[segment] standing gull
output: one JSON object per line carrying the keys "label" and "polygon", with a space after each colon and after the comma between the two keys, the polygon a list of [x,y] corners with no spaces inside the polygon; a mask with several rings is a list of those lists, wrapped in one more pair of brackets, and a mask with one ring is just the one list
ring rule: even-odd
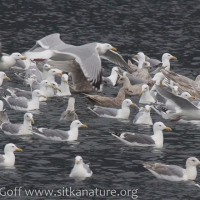
{"label": "standing gull", "polygon": [[85,179],[87,177],[91,177],[93,173],[90,169],[88,164],[85,164],[83,161],[82,157],[80,156],[76,156],[75,160],[75,164],[73,169],[72,169],[70,174],[69,177],[72,177],[76,179],[76,178],[79,179]]}
{"label": "standing gull", "polygon": [[83,124],[78,120],[76,120],[72,122],[70,126],[70,130],[68,131],[66,131],[55,129],[40,128],[34,131],[33,133],[43,139],[57,141],[73,141],[78,139],[78,129],[81,127],[88,128],[87,125]]}
{"label": "standing gull", "polygon": [[136,106],[136,104],[134,104],[130,99],[126,99],[122,102],[121,109],[109,108],[96,106],[92,109],[93,108],[88,108],[93,112],[98,116],[100,117],[111,118],[115,118],[128,119],[130,114],[130,106]]}
{"label": "standing gull", "polygon": [[24,116],[24,120],[23,124],[15,124],[8,122],[3,123],[1,124],[1,128],[4,133],[8,135],[31,135],[32,133],[32,123],[34,123],[34,121],[32,113],[26,113]]}
{"label": "standing gull", "polygon": [[167,165],[159,163],[145,163],[143,164],[145,168],[149,170],[153,175],[160,179],[162,179],[170,181],[182,181],[195,180],[197,175],[197,171],[196,167],[200,165],[200,161],[196,158],[195,157],[191,157],[186,160],[186,169],[180,167],[176,165]]}
{"label": "standing gull", "polygon": [[163,146],[163,132],[161,131],[166,130],[171,131],[171,129],[170,127],[166,127],[162,122],[157,122],[153,125],[153,129],[154,135],[151,136],[147,135],[134,133],[130,132],[126,132],[119,134],[111,134],[118,139],[126,145],[131,146],[153,146],[157,148],[162,148]]}
{"label": "standing gull", "polygon": [[0,155],[0,166],[7,167],[13,167],[15,163],[15,157],[14,153],[15,151],[22,152],[22,149],[17,147],[12,143],[8,143],[10,144],[6,144],[4,148],[4,153],[5,153],[4,155]]}
{"label": "standing gull", "polygon": [[[73,59],[79,64],[82,71],[83,71],[84,75],[94,88],[99,90],[102,81],[101,58],[108,60],[120,66],[129,67],[122,57],[122,56],[115,52],[116,48],[107,43],[90,43],[79,46],[75,46],[64,43],[60,38],[60,34],[56,33],[56,34],[49,35],[37,41],[35,46],[28,51],[25,55],[30,58],[35,59],[49,59],[56,60],[48,63],[61,69],[64,71],[70,72],[72,70],[67,66],[65,61]],[[61,61],[59,64],[55,61]]]}

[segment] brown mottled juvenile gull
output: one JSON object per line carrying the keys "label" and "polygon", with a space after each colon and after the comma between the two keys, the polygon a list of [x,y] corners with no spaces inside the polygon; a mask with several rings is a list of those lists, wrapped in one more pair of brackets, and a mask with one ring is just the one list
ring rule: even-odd
{"label": "brown mottled juvenile gull", "polygon": [[86,98],[90,100],[94,105],[106,107],[120,107],[122,103],[126,96],[127,95],[132,95],[132,91],[128,91],[130,90],[126,87],[122,87],[119,91],[118,94],[115,98],[111,97],[106,97],[98,95],[92,95],[84,94]]}
{"label": "brown mottled juvenile gull", "polygon": [[24,116],[24,120],[23,124],[14,124],[10,122],[6,122],[1,124],[1,126],[0,126],[3,132],[8,135],[28,135],[32,134],[32,123],[34,123],[34,121],[32,113],[26,113]]}
{"label": "brown mottled juvenile gull", "polygon": [[60,141],[73,141],[78,139],[78,129],[81,127],[88,128],[87,125],[83,124],[78,120],[74,120],[71,124],[70,126],[70,130],[68,131],[66,131],[55,129],[40,128],[33,131],[33,133],[43,139],[49,140]]}
{"label": "brown mottled juvenile gull", "polygon": [[166,130],[171,131],[171,129],[170,127],[166,127],[162,122],[157,122],[153,125],[153,129],[154,135],[149,136],[151,135],[139,134],[130,132],[126,132],[119,134],[111,134],[118,139],[126,145],[131,146],[153,146],[157,148],[162,148],[163,146],[163,132],[161,131]]}
{"label": "brown mottled juvenile gull", "polygon": [[57,63],[52,61],[50,63],[58,68],[60,68],[64,71],[71,72],[71,68],[68,64],[67,66],[65,61],[72,60],[76,60],[80,67],[83,73],[86,78],[95,89],[100,90],[100,86],[102,82],[101,58],[108,60],[120,66],[129,67],[122,57],[122,56],[115,52],[116,48],[107,43],[90,43],[79,46],[75,46],[64,43],[60,38],[60,34],[56,33],[56,34],[49,35],[37,41],[35,46],[25,53],[28,58],[35,59],[47,59],[51,58],[52,60],[59,61],[63,61],[62,66],[57,66]]}
{"label": "brown mottled juvenile gull", "polygon": [[128,119],[130,114],[130,106],[136,106],[136,104],[134,104],[130,99],[126,99],[122,102],[121,109],[111,108],[96,106],[93,108],[87,107],[98,116],[101,117],[109,118],[113,118]]}
{"label": "brown mottled juvenile gull", "polygon": [[78,120],[78,116],[75,111],[74,105],[75,103],[75,99],[74,97],[70,97],[68,101],[68,105],[66,111],[65,111],[61,114],[60,121],[71,121]]}
{"label": "brown mottled juvenile gull", "polygon": [[0,41],[0,71],[7,71],[16,64],[16,61],[22,59],[20,60],[25,60],[26,58],[27,57],[23,56],[19,53],[12,53],[11,55],[3,54],[2,51],[2,45]]}
{"label": "brown mottled juvenile gull", "polygon": [[200,165],[200,161],[196,158],[195,157],[191,157],[186,160],[186,169],[180,167],[175,165],[167,165],[159,163],[144,163],[143,166],[147,169],[155,176],[160,179],[162,179],[170,181],[182,181],[195,180],[197,176],[197,171],[196,167]]}

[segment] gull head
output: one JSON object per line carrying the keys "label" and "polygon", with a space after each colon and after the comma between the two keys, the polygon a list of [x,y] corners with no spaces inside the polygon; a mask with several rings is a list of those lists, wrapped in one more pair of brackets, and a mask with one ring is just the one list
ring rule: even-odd
{"label": "gull head", "polygon": [[140,93],[141,96],[142,94],[149,91],[149,86],[147,84],[143,84],[145,85],[142,85],[142,89]]}
{"label": "gull head", "polygon": [[117,84],[121,84],[125,83],[125,81],[129,78],[125,76],[120,76],[120,77],[117,82]]}
{"label": "gull head", "polygon": [[151,111],[151,106],[147,105],[145,105],[145,112],[147,112],[147,113]]}
{"label": "gull head", "polygon": [[178,95],[178,86],[173,86],[172,89],[172,93]]}
{"label": "gull head", "polygon": [[184,92],[181,94],[181,98],[182,97],[186,99],[195,99],[195,97],[190,95],[188,92]]}
{"label": "gull head", "polygon": [[68,84],[68,78],[69,78],[67,74],[63,74],[61,79],[63,82]]}
{"label": "gull head", "polygon": [[52,87],[53,88],[61,92],[61,89],[59,88],[57,83],[53,81],[50,82],[50,83]]}
{"label": "gull head", "polygon": [[169,60],[174,59],[172,60],[177,60],[177,58],[176,57],[171,55],[172,54],[166,53],[165,52],[162,56],[162,62],[165,60]]}
{"label": "gull head", "polygon": [[147,61],[145,61],[144,63],[143,61],[142,68],[149,69],[151,66],[149,62]]}
{"label": "gull head", "polygon": [[16,146],[15,144],[11,143],[7,144],[6,144],[4,148],[4,150],[5,154],[11,152],[16,152],[14,151],[22,152],[22,149],[17,147]]}
{"label": "gull head", "polygon": [[159,131],[157,130],[161,131],[165,130],[172,131],[172,129],[171,128],[164,125],[164,123],[160,122],[156,122],[155,124],[154,122],[153,129],[155,131]]}
{"label": "gull head", "polygon": [[6,79],[9,81],[11,81],[11,80],[4,72],[0,72],[0,79],[3,79],[1,80]]}
{"label": "gull head", "polygon": [[34,123],[33,114],[31,113],[25,113],[24,116],[24,120],[29,121],[32,123]]}
{"label": "gull head", "polygon": [[117,49],[111,45],[107,43],[98,43],[97,50],[100,56],[101,55],[105,53],[109,50],[117,51]]}
{"label": "gull head", "polygon": [[35,97],[37,98],[42,97],[46,98],[47,97],[43,94],[42,93],[40,90],[34,90],[32,93],[32,98],[36,98]]}
{"label": "gull head", "polygon": [[53,69],[51,68],[53,67],[48,64],[44,64],[43,66],[43,70],[48,71],[51,69]]}
{"label": "gull head", "polygon": [[70,128],[70,129],[83,127],[85,128],[89,128],[88,127],[86,124],[82,124],[79,120],[75,120],[71,123]]}
{"label": "gull head", "polygon": [[41,85],[45,87],[50,87],[48,86],[52,87],[50,83],[46,80],[42,80],[44,81],[41,81],[40,85]]}
{"label": "gull head", "polygon": [[21,55],[20,53],[12,53],[11,56],[13,59],[18,60],[26,60],[26,57]]}
{"label": "gull head", "polygon": [[138,52],[137,55],[135,55],[132,57],[138,60],[142,60],[145,61],[145,54],[142,52]]}
{"label": "gull head", "polygon": [[125,99],[122,103],[122,107],[126,107],[135,106],[137,105],[134,103],[129,99]]}
{"label": "gull head", "polygon": [[57,75],[62,76],[62,71],[54,68],[55,69],[50,69],[48,72],[48,74],[53,76]]}
{"label": "gull head", "polygon": [[200,165],[200,161],[196,158],[195,157],[191,157],[186,160],[186,164],[187,168],[189,166],[196,166]]}
{"label": "gull head", "polygon": [[75,164],[82,164],[83,162],[83,160],[81,156],[76,156],[75,159]]}

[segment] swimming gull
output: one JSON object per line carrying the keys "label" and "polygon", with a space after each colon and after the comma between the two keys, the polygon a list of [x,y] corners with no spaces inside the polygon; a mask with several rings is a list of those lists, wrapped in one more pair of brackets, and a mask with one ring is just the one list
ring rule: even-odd
{"label": "swimming gull", "polygon": [[162,122],[156,122],[155,124],[154,122],[153,129],[154,135],[149,136],[149,135],[133,133],[131,132],[125,132],[120,134],[116,133],[112,133],[112,135],[118,139],[126,145],[131,146],[153,146],[157,148],[162,148],[163,146],[163,132],[161,131],[166,130],[171,131],[171,129],[170,127],[166,127]]}
{"label": "swimming gull", "polygon": [[76,114],[74,106],[75,102],[75,98],[74,97],[70,97],[68,101],[68,105],[66,111],[65,111],[61,114],[60,121],[73,121],[78,119],[78,115]]}
{"label": "swimming gull", "polygon": [[5,107],[4,109],[4,104],[2,100],[0,100],[0,123],[7,122],[9,122],[9,120]]}
{"label": "swimming gull", "polygon": [[5,145],[4,150],[4,155],[0,155],[0,166],[7,167],[13,167],[15,163],[15,157],[14,153],[15,151],[22,152],[22,149],[17,147],[13,143],[9,143]]}
{"label": "swimming gull", "polygon": [[11,80],[5,73],[0,71],[0,86],[2,86],[4,78],[5,79],[9,81],[11,81]]}
{"label": "swimming gull", "polygon": [[133,121],[133,124],[142,124],[149,125],[153,125],[152,119],[150,114],[151,108],[149,105],[145,105],[145,107],[144,108],[140,108],[139,112],[137,113]]}
{"label": "swimming gull", "polygon": [[84,96],[94,104],[94,105],[106,107],[120,107],[122,103],[126,96],[127,95],[132,95],[132,91],[128,91],[130,90],[126,87],[121,87],[118,93],[118,94],[115,98],[111,97],[106,97],[98,95],[92,95],[84,94]]}
{"label": "swimming gull", "polygon": [[23,124],[12,124],[14,123],[6,122],[1,124],[1,128],[4,133],[8,135],[31,135],[32,133],[32,123],[34,123],[34,121],[32,113],[27,113],[25,114],[24,115],[24,120]]}
{"label": "swimming gull", "polygon": [[[98,90],[100,89],[100,85],[102,81],[101,62],[101,58],[108,60],[120,66],[129,67],[120,54],[116,53],[116,48],[107,43],[90,43],[79,46],[75,46],[64,43],[60,38],[60,34],[56,33],[56,34],[49,35],[37,41],[35,46],[28,51],[25,55],[30,58],[35,59],[39,58],[46,59],[52,58],[50,59],[57,61],[64,61],[61,67],[62,71],[70,72],[71,71],[70,67],[66,66],[65,60],[69,60],[74,59],[79,63],[80,67],[84,74],[84,75],[94,88]],[[57,66],[58,68],[61,66]]]}
{"label": "swimming gull", "polygon": [[39,98],[42,97],[46,98],[46,96],[42,94],[40,90],[34,90],[32,93],[32,99],[30,100],[24,97],[19,97],[5,96],[3,97],[10,106],[12,109],[16,110],[20,110],[25,111],[39,109]]}
{"label": "swimming gull", "polygon": [[121,109],[111,108],[95,106],[93,109],[89,107],[88,108],[98,116],[100,117],[111,118],[115,118],[128,119],[130,114],[130,106],[136,106],[136,104],[134,104],[130,99],[126,99],[122,102]]}
{"label": "swimming gull", "polygon": [[70,177],[72,177],[76,179],[80,179],[82,180],[86,178],[87,177],[91,177],[93,173],[90,169],[89,165],[84,163],[82,157],[80,156],[76,156],[75,160],[75,164],[69,176]]}
{"label": "swimming gull", "polygon": [[87,125],[83,124],[78,120],[74,120],[71,124],[70,126],[70,130],[68,131],[66,131],[55,129],[40,128],[34,131],[33,133],[43,139],[49,140],[60,141],[73,141],[78,139],[78,128],[82,127],[87,128],[88,128]]}
{"label": "swimming gull", "polygon": [[196,167],[200,165],[200,161],[196,158],[195,157],[191,157],[186,160],[186,169],[183,168],[176,165],[167,165],[159,163],[144,163],[143,166],[147,169],[155,176],[160,179],[162,179],[170,181],[182,181],[195,180],[197,176],[197,171]]}
{"label": "swimming gull", "polygon": [[58,86],[58,84],[54,81],[50,81],[50,83],[52,86],[53,87],[48,87],[46,90],[46,95],[44,96],[49,97],[54,97],[57,92],[57,91],[61,92],[61,90]]}
{"label": "swimming gull", "polygon": [[2,45],[0,41],[0,71],[6,71],[11,70],[9,69],[15,65],[17,60],[22,59],[20,60],[25,60],[26,58],[26,57],[21,55],[20,53],[12,53],[11,55],[3,54],[2,51]]}

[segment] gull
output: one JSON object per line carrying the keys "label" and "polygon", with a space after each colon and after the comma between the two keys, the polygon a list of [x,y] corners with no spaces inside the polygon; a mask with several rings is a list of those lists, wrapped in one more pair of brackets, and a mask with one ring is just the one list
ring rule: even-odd
{"label": "gull", "polygon": [[0,155],[0,166],[7,167],[13,167],[15,163],[15,157],[14,153],[15,151],[22,152],[22,149],[17,147],[13,143],[9,143],[5,145],[4,150],[5,155],[4,153],[4,155]]}
{"label": "gull", "polygon": [[66,65],[66,61],[74,59],[79,64],[82,71],[87,80],[88,80],[95,89],[99,90],[102,81],[101,58],[108,60],[120,66],[129,67],[120,54],[114,52],[118,49],[107,43],[97,43],[97,42],[85,44],[80,46],[75,46],[64,43],[60,38],[60,34],[56,33],[56,34],[49,35],[37,41],[35,46],[25,53],[28,58],[35,59],[48,59],[50,58],[55,61],[47,62],[51,65],[55,66],[63,71],[70,72],[72,71],[71,67]]}
{"label": "gull", "polygon": [[133,124],[142,124],[149,125],[153,125],[152,119],[150,115],[151,107],[149,105],[145,105],[145,107],[140,108],[139,112],[138,112],[133,121]]}
{"label": "gull", "polygon": [[144,163],[143,166],[147,169],[155,176],[160,179],[162,179],[170,181],[182,181],[195,180],[197,176],[197,170],[196,168],[199,164],[200,166],[200,162],[197,158],[193,157],[191,157],[186,160],[186,169],[183,168],[176,165],[167,165],[159,163]]}
{"label": "gull", "polygon": [[68,101],[68,105],[66,111],[65,111],[62,113],[59,121],[71,121],[78,120],[78,116],[75,111],[74,106],[75,102],[75,98],[74,97],[70,97]]}
{"label": "gull", "polygon": [[4,78],[5,79],[9,81],[11,81],[11,80],[5,73],[0,71],[0,86],[2,86]]}
{"label": "gull", "polygon": [[26,58],[26,57],[21,55],[20,53],[12,53],[11,55],[3,54],[2,51],[2,45],[0,42],[0,71],[7,71],[16,64],[16,61],[22,59],[20,60],[25,60]]}
{"label": "gull", "polygon": [[46,81],[47,79],[49,82],[54,81],[55,83],[55,76],[57,75],[62,76],[62,71],[58,69],[54,68],[52,69],[50,69],[47,73]]}
{"label": "gull", "polygon": [[82,180],[86,178],[87,177],[91,177],[93,173],[90,169],[88,164],[85,164],[83,161],[82,157],[80,156],[76,156],[75,159],[75,164],[69,176],[70,177],[72,177],[76,179],[82,179]]}
{"label": "gull", "polygon": [[98,95],[92,95],[84,94],[87,99],[91,101],[94,105],[106,107],[120,107],[122,103],[126,96],[126,94],[128,95],[132,95],[132,91],[128,91],[130,90],[126,87],[121,87],[119,91],[117,96],[115,98],[111,97],[106,97]]}
{"label": "gull", "polygon": [[56,94],[58,96],[71,96],[71,93],[69,88],[68,75],[67,74],[63,74],[61,78],[61,83],[59,87],[60,91],[58,90]]}
{"label": "gull", "polygon": [[40,128],[35,130],[34,131],[33,133],[43,139],[57,141],[74,141],[78,139],[78,130],[80,127],[87,128],[88,128],[87,125],[83,124],[78,120],[74,120],[71,124],[70,126],[70,130],[68,131],[66,131],[55,129]]}
{"label": "gull", "polygon": [[166,130],[171,131],[171,129],[170,127],[166,127],[162,122],[157,122],[153,125],[153,129],[154,135],[149,136],[149,135],[133,133],[131,132],[126,132],[119,134],[117,133],[111,134],[118,139],[123,143],[126,145],[131,146],[153,146],[157,148],[163,148],[163,132],[161,131]]}
{"label": "gull", "polygon": [[[173,105],[169,110],[172,110],[172,112],[169,112],[170,116],[170,118],[173,118],[179,120],[179,119],[192,120],[200,120],[200,109],[195,105],[187,99],[180,96],[176,95],[171,92],[167,90],[162,87],[158,87],[158,85],[156,88],[158,93],[163,97],[171,100],[177,105],[175,106]],[[167,112],[168,110],[167,108],[164,108],[164,112]]]}
{"label": "gull", "polygon": [[113,67],[111,73],[111,75],[107,77],[103,77],[103,83],[104,83],[111,86],[115,86],[117,81],[118,75],[118,70],[119,72],[118,67]]}
{"label": "gull", "polygon": [[30,100],[24,97],[19,97],[5,96],[3,97],[12,109],[16,110],[20,110],[25,111],[39,109],[39,98],[42,97],[46,98],[46,96],[42,94],[40,90],[34,90],[32,93],[32,99]]}
{"label": "gull", "polygon": [[141,97],[140,98],[139,103],[144,104],[149,104],[156,103],[157,99],[156,101],[155,97],[151,96],[153,95],[151,93],[150,95],[149,86],[145,84],[142,86],[142,89],[140,93]]}
{"label": "gull", "polygon": [[32,133],[32,123],[34,123],[34,121],[32,113],[27,113],[25,114],[24,115],[24,120],[23,124],[14,124],[9,122],[5,122],[1,124],[1,128],[4,133],[8,135],[31,135]]}
{"label": "gull", "polygon": [[88,108],[98,116],[100,117],[111,118],[115,118],[128,119],[130,114],[130,106],[136,106],[136,104],[134,104],[130,99],[126,99],[122,102],[121,109],[110,108],[104,107],[95,106],[93,109],[89,107]]}
{"label": "gull", "polygon": [[9,119],[7,115],[6,109],[4,108],[4,104],[2,100],[0,100],[0,123],[9,122]]}

